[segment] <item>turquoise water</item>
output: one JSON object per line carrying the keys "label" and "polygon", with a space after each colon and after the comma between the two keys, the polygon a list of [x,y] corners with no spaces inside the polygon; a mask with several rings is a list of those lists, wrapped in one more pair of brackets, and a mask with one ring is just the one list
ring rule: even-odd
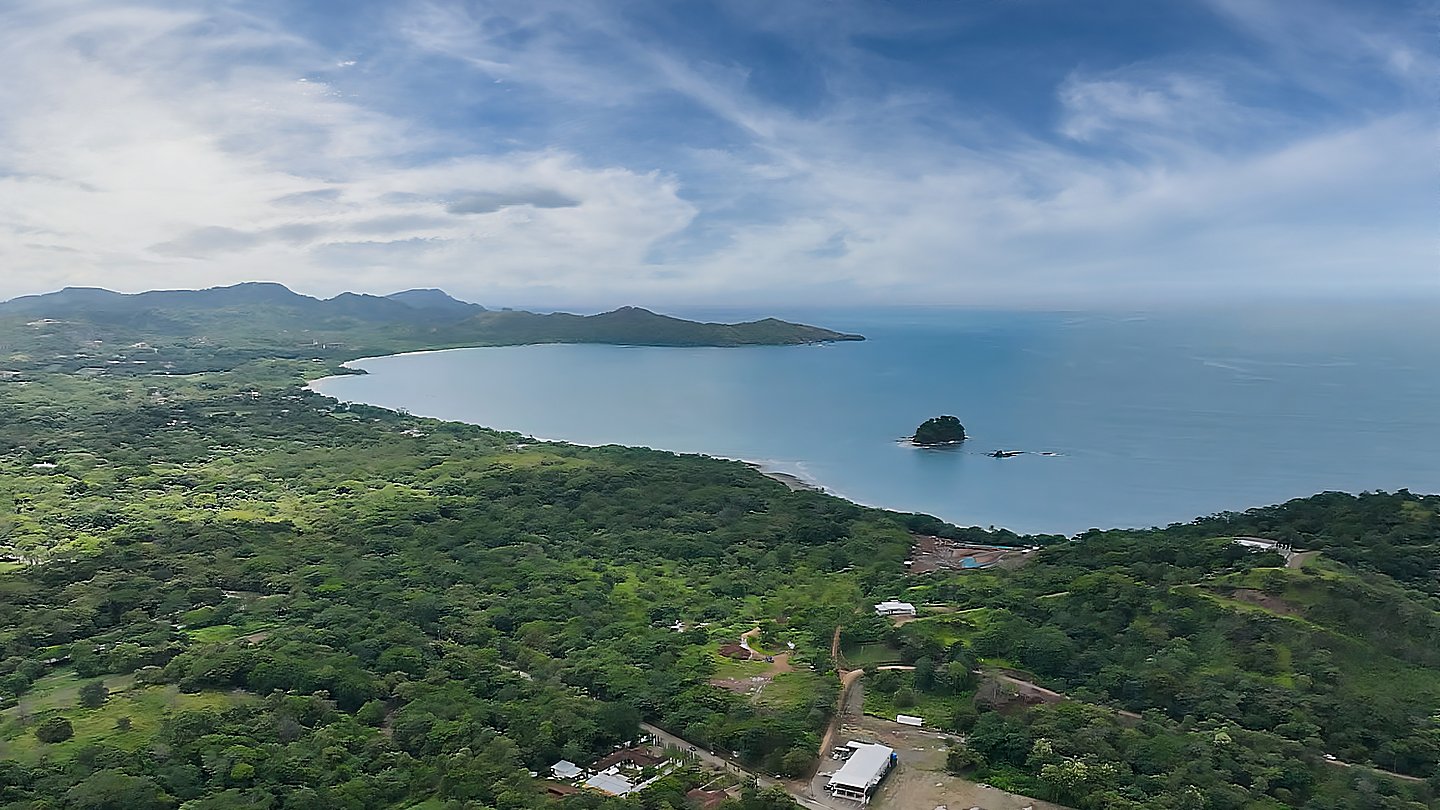
{"label": "turquoise water", "polygon": [[[545,346],[469,349],[359,361],[369,375],[326,379],[315,388],[334,397],[584,444],[618,443],[752,460],[798,475],[860,503],[930,513],[961,524],[1071,533],[1094,527],[1162,525],[1224,510],[1238,510],[1329,490],[1398,489],[1440,492],[1440,368],[1433,356],[1440,330],[1429,310],[1313,310],[1115,315],[949,311],[802,311],[777,314],[868,336],[869,341],[825,346],[685,349],[601,346]],[[921,450],[895,441],[938,413],[959,415],[972,438],[957,449]],[[1029,451],[1015,458],[995,459],[983,454],[1000,448]],[[754,313],[679,312],[728,320]]]}

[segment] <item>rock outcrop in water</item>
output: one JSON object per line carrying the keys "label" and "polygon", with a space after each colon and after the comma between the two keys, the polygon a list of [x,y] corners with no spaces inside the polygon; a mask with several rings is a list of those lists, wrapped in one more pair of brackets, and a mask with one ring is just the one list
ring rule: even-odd
{"label": "rock outcrop in water", "polygon": [[927,420],[918,427],[911,440],[916,446],[932,446],[954,444],[962,442],[966,439],[965,429],[957,417],[950,415],[941,415]]}

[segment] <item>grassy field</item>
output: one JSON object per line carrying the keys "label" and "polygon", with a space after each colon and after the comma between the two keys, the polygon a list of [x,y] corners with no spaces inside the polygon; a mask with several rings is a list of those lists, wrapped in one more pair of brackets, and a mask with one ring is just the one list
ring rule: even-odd
{"label": "grassy field", "polygon": [[912,689],[915,700],[913,705],[906,707],[896,706],[894,699],[895,693],[872,688],[872,684],[865,684],[863,709],[866,714],[893,721],[898,714],[904,714],[922,717],[927,728],[947,728],[958,707],[971,700],[971,694],[942,696],[913,690],[913,674],[906,672],[890,673],[899,683]]}
{"label": "grassy field", "polygon": [[183,630],[192,641],[207,643],[214,643],[230,641],[240,637],[253,635],[273,629],[273,625],[263,624],[252,624],[240,626],[227,624],[222,624]]}
{"label": "grassy field", "polygon": [[772,669],[772,665],[763,661],[750,661],[733,659],[715,653],[716,668],[713,677],[719,679],[745,679],[766,674]]}
{"label": "grassy field", "polygon": [[[112,695],[103,706],[91,709],[76,706],[73,696],[56,698],[45,708],[22,713],[15,709],[9,710],[0,726],[0,759],[11,759],[24,763],[34,763],[43,755],[55,759],[66,759],[87,744],[101,741],[124,750],[137,750],[152,741],[167,713],[185,710],[224,709],[254,697],[241,693],[204,692],[195,694],[181,694],[175,686],[131,686],[127,689]],[[34,727],[51,716],[63,716],[73,724],[74,736],[62,743],[43,744],[33,734]],[[122,718],[130,718],[130,727],[124,731],[116,726]],[[67,686],[50,691],[57,696],[72,694]],[[91,679],[76,679],[79,684]]]}
{"label": "grassy field", "polygon": [[90,681],[102,681],[105,687],[113,693],[123,692],[133,687],[135,679],[133,675],[111,675],[98,678],[83,678],[70,669],[39,678],[19,700],[16,706],[0,712],[0,723],[7,723],[14,719],[55,709],[71,708],[78,704],[78,694],[81,687]]}
{"label": "grassy field", "polygon": [[828,687],[832,691],[838,689],[838,684],[833,676],[828,678],[809,671],[796,671],[778,675],[771,683],[766,686],[757,699],[758,703],[780,709],[809,706],[817,695]]}
{"label": "grassy field", "polygon": [[908,631],[918,633],[937,642],[947,648],[959,641],[967,640],[984,625],[988,608],[977,608],[956,613],[944,614],[918,619],[907,624]]}
{"label": "grassy field", "polygon": [[854,645],[843,645],[841,649],[842,656],[850,666],[857,668],[902,663],[899,651],[891,645],[881,642]]}

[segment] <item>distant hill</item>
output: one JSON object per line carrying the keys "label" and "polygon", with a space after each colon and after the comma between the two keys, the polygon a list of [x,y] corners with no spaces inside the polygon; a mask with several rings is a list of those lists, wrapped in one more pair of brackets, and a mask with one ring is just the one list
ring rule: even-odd
{"label": "distant hill", "polygon": [[240,308],[275,307],[292,310],[306,316],[346,316],[373,321],[420,321],[434,316],[436,312],[462,317],[484,311],[484,307],[459,301],[438,290],[412,290],[383,297],[351,293],[344,293],[331,299],[320,299],[296,293],[279,283],[249,282],[236,285],[199,290],[170,290],[123,294],[96,288],[66,288],[57,292],[19,298],[0,305],[0,314],[21,313],[52,318],[100,316],[113,319],[117,315],[155,311],[171,314],[193,311],[210,311]]}
{"label": "distant hill", "polygon": [[437,289],[413,289],[387,295],[387,299],[405,304],[415,309],[436,313],[452,314],[463,317],[485,311],[485,308],[477,304],[460,301]]}
{"label": "distant hill", "polygon": [[94,288],[69,288],[49,294],[21,297],[0,305],[0,373],[40,370],[98,373],[174,373],[226,369],[263,358],[346,360],[364,356],[427,349],[543,343],[598,343],[663,346],[793,345],[864,338],[860,336],[772,319],[734,324],[693,322],[631,307],[591,316],[489,310],[434,289],[414,289],[383,296],[346,293],[327,299],[305,296],[276,283],[246,283],[203,290],[172,290],[125,294]]}

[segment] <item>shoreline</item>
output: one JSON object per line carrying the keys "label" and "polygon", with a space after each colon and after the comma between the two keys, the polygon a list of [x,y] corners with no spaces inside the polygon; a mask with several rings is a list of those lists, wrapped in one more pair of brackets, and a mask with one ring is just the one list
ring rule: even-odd
{"label": "shoreline", "polygon": [[764,464],[743,459],[727,459],[741,462],[746,466],[766,477],[785,485],[792,492],[800,491],[833,494],[820,485],[795,474],[778,470]]}
{"label": "shoreline", "polygon": [[[792,492],[815,492],[841,498],[861,506],[908,514],[911,510],[868,504],[833,492],[815,480],[802,475],[778,469],[773,463],[696,451],[682,451],[645,445],[627,445],[614,442],[595,443],[533,435],[517,430],[464,421],[424,415],[405,408],[412,416],[444,422],[453,422],[470,425],[502,433],[513,433],[535,443],[559,444],[594,449],[609,446],[625,447],[679,455],[696,455],[717,460],[737,462],[765,477],[784,485]],[[356,374],[332,374],[306,383],[306,390],[349,404],[358,404],[398,411],[398,408],[375,405],[354,400],[344,400],[316,388],[320,383],[350,377]],[[349,370],[352,363],[359,363],[366,360],[454,351],[454,349],[438,349],[362,358],[347,362],[341,365]],[[362,369],[354,369],[358,374],[369,374]]]}

